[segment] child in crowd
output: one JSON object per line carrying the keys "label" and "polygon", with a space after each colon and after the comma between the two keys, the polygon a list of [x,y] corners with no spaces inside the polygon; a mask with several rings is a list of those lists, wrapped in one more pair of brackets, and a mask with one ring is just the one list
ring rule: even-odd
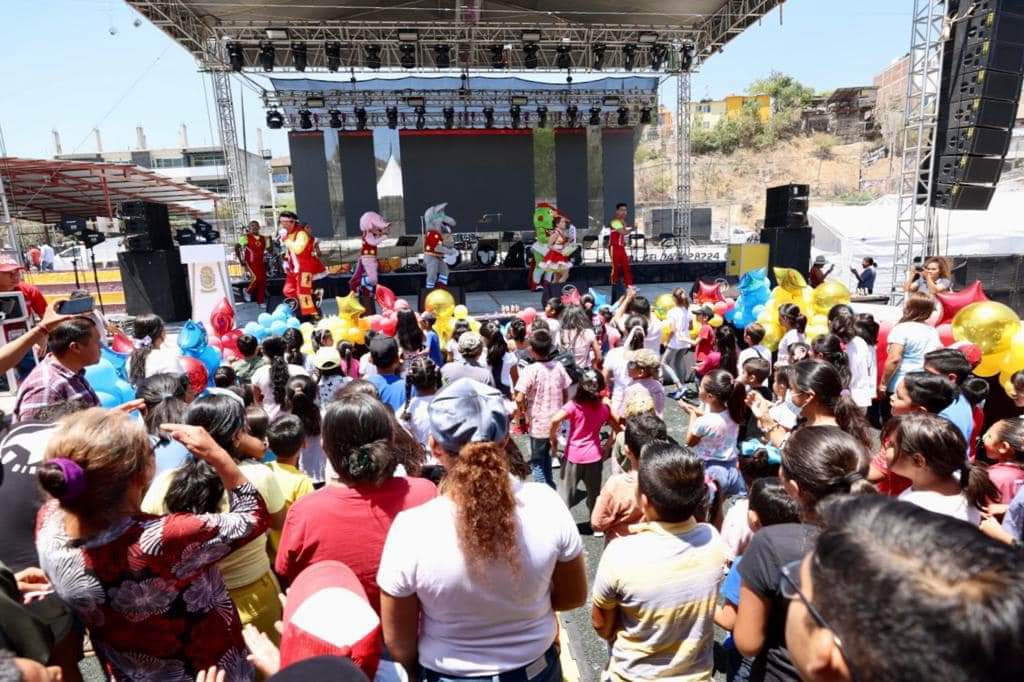
{"label": "child in crowd", "polygon": [[333,398],[338,390],[353,380],[345,374],[341,364],[341,355],[336,348],[329,346],[323,346],[313,355],[314,365],[319,375],[318,386],[318,396],[320,407],[324,409]]}
{"label": "child in crowd", "polygon": [[713,668],[714,612],[725,559],[724,547],[713,526],[695,521],[695,516],[706,503],[707,489],[702,461],[689,450],[669,442],[654,442],[646,444],[640,456],[638,482],[644,522],[636,525],[635,533],[608,545],[601,557],[593,587],[592,621],[597,633],[611,644],[611,655],[607,672],[612,680],[656,679],[709,679]]}
{"label": "child in crowd", "polygon": [[[772,401],[772,391],[767,386],[770,369],[770,362],[763,358],[752,355],[743,363],[740,381],[745,385],[747,393],[757,393],[768,401]],[[760,440],[764,434],[759,427],[757,417],[750,413],[745,423],[741,425],[740,438],[741,442],[753,439]]]}
{"label": "child in crowd", "polygon": [[242,358],[234,362],[233,367],[240,382],[247,383],[251,382],[253,374],[268,361],[260,351],[259,341],[253,335],[243,334],[237,338],[237,346]]}
{"label": "child in crowd", "polygon": [[440,368],[428,357],[418,357],[410,366],[406,379],[406,401],[398,415],[404,427],[428,453],[426,464],[432,465],[437,463],[430,453],[429,444],[430,426],[429,407],[442,383]]}
{"label": "child in crowd", "polygon": [[357,378],[370,380],[377,375],[377,368],[373,363],[369,349],[374,339],[378,337],[380,333],[369,329],[364,336],[364,343],[366,350],[358,359],[357,364],[359,373]]}
{"label": "child in crowd", "polygon": [[551,297],[546,303],[544,309],[544,318],[547,322],[552,336],[556,343],[560,336],[561,326],[560,318],[565,308],[565,306],[560,297]]}
{"label": "child in crowd", "polygon": [[999,492],[998,504],[989,505],[988,512],[994,515],[1002,514],[1018,492],[1024,485],[1024,419],[1016,418],[1002,420],[989,427],[982,440],[986,457],[991,463],[988,468],[988,476]]}
{"label": "child in crowd", "polygon": [[698,308],[694,312],[694,316],[699,325],[699,329],[694,346],[694,351],[695,371],[697,371],[697,367],[704,363],[708,355],[714,351],[715,333],[714,328],[710,326],[709,322],[715,314],[709,306],[705,305]]}
{"label": "child in crowd", "polygon": [[564,453],[565,462],[560,471],[563,497],[569,509],[574,506],[578,485],[582,481],[586,490],[586,501],[588,513],[592,513],[601,488],[603,458],[602,454],[601,431],[604,424],[610,423],[614,431],[619,427],[611,413],[609,400],[602,397],[605,387],[603,376],[596,370],[589,368],[581,372],[574,398],[551,418],[549,437],[552,453],[558,452],[558,432],[564,421],[568,420],[569,430]]}
{"label": "child in crowd", "polygon": [[459,350],[458,342],[462,335],[470,330],[470,326],[468,320],[456,320],[453,326],[452,334],[450,339],[446,346],[447,362],[462,362],[463,358]]}
{"label": "child in crowd", "polygon": [[618,346],[621,340],[621,334],[617,328],[612,322],[613,318],[613,312],[610,306],[604,305],[599,308],[597,316],[595,318],[595,331],[597,338],[601,345],[602,356],[606,356],[610,350]]}
{"label": "child in crowd", "polygon": [[[339,364],[343,375],[353,380],[357,380],[361,378],[361,369],[359,359],[355,357],[355,347],[351,342],[341,341],[336,345],[339,355]],[[368,345],[369,342],[369,335],[365,340]]]}
{"label": "child in crowd", "polygon": [[643,349],[647,322],[645,318],[633,315],[627,318],[624,328],[624,339],[621,345],[613,349],[605,356],[603,368],[606,380],[611,392],[613,413],[618,417],[622,415],[622,409],[625,402],[625,393],[627,388],[632,382],[629,371],[629,361],[635,353]]}
{"label": "child in crowd", "polygon": [[691,319],[689,308],[690,302],[684,288],[676,288],[671,292],[675,306],[668,310],[666,317],[666,323],[669,329],[669,335],[662,361],[666,368],[671,370],[672,378],[675,383],[674,399],[682,398],[682,385],[690,380],[693,368],[692,342],[690,337]]}
{"label": "child in crowd", "polygon": [[300,364],[291,363],[286,359],[287,347],[285,340],[279,336],[266,337],[261,346],[267,363],[255,371],[252,376],[252,384],[258,400],[271,419],[277,416],[286,402],[285,387],[290,377],[307,374],[300,357]]}
{"label": "child in crowd", "polygon": [[661,365],[660,359],[656,353],[647,349],[641,349],[633,353],[627,364],[630,381],[625,389],[623,401],[628,402],[636,393],[644,391],[651,396],[655,406],[655,410],[659,417],[664,414],[665,392],[658,375],[658,371]]}
{"label": "child in crowd", "polygon": [[990,388],[988,380],[972,375],[964,380],[960,388],[962,394],[971,405],[972,413],[972,434],[969,444],[969,458],[973,461],[976,456],[978,441],[983,432],[985,417],[984,407],[988,398]]}
{"label": "child in crowd", "polygon": [[[277,459],[269,464],[284,499],[284,511],[285,515],[295,501],[314,490],[313,481],[297,467],[300,455],[306,446],[307,439],[301,419],[293,414],[282,414],[271,423],[267,431],[267,440]],[[276,555],[282,531],[271,529],[269,534],[270,546],[270,554],[272,558]]]}
{"label": "child in crowd", "polygon": [[790,355],[790,365],[795,364],[811,357],[811,346],[807,343],[798,341],[791,344],[789,349]]}
{"label": "child in crowd", "polygon": [[769,411],[769,415],[774,421],[787,430],[792,431],[795,426],[800,413],[800,408],[793,403],[790,391],[792,380],[790,367],[786,365],[779,366],[775,365],[772,383],[772,389],[775,401]]}
{"label": "child in crowd", "polygon": [[405,380],[400,374],[401,360],[398,343],[394,338],[383,335],[376,335],[369,345],[369,349],[372,363],[376,369],[374,376],[367,378],[376,387],[379,398],[385,405],[389,405],[393,411],[399,410],[405,402],[406,386]]}
{"label": "child in crowd", "polygon": [[[747,513],[749,509],[749,496],[734,496],[727,502],[723,520],[720,530],[730,562],[741,555],[749,542],[752,532],[747,522]],[[743,447],[739,455],[738,466],[746,488],[749,492],[753,483],[760,479],[767,478],[778,480],[781,458],[777,451],[766,447],[754,448]]]}
{"label": "child in crowd", "polygon": [[238,385],[237,376],[235,370],[230,366],[226,365],[222,365],[214,371],[213,379],[215,388],[227,388]]}
{"label": "child in crowd", "polygon": [[429,311],[422,313],[419,317],[419,323],[421,328],[425,335],[427,350],[428,355],[438,368],[442,367],[444,363],[444,359],[441,349],[440,338],[438,334],[434,329],[437,319],[435,314]]}
{"label": "child in crowd", "polygon": [[284,341],[286,348],[285,358],[289,364],[303,367],[305,370],[306,357],[301,351],[304,341],[301,331],[299,329],[289,328],[280,336]]}
{"label": "child in crowd", "polygon": [[530,334],[531,353],[535,361],[521,371],[514,395],[517,406],[519,426],[529,433],[531,450],[530,463],[534,481],[546,483],[552,488],[556,488],[552,475],[552,467],[549,430],[552,417],[567,400],[567,392],[572,382],[562,364],[553,358],[554,344],[552,333],[538,328]]}
{"label": "child in crowd", "polygon": [[[766,335],[766,331],[763,325],[755,322],[744,328],[743,335],[743,339],[744,343],[747,347],[740,351],[739,356],[737,361],[740,368],[744,367],[747,360],[754,358],[758,358],[768,362],[769,377],[771,372],[771,351],[762,343]],[[763,385],[768,386],[767,377]]]}
{"label": "child in crowd", "polygon": [[690,415],[687,443],[706,464],[708,475],[715,480],[718,486],[718,494],[726,498],[745,491],[745,486],[737,468],[739,424],[745,417],[745,390],[742,383],[735,380],[731,374],[723,370],[715,370],[701,379],[698,398],[707,408],[706,412],[686,402],[679,401],[679,405]]}
{"label": "child in crowd", "polygon": [[310,343],[313,353],[309,355],[305,355],[304,366],[307,371],[311,373],[316,369],[316,354],[321,348],[330,347],[334,347],[333,337],[331,333],[328,329],[315,329],[310,336]]}
{"label": "child in crowd", "polygon": [[799,360],[792,356],[790,348],[793,343],[806,343],[805,334],[807,323],[807,317],[801,313],[800,308],[796,305],[788,302],[779,307],[779,319],[780,327],[785,331],[779,343],[778,347],[776,365],[783,365],[795,364]]}
{"label": "child in crowd", "polygon": [[317,404],[318,390],[316,382],[305,376],[296,376],[289,380],[286,389],[286,407],[288,412],[298,417],[302,424],[306,440],[299,461],[299,466],[303,472],[307,474],[317,488],[322,487],[327,479],[325,470],[326,458],[321,443],[321,411]]}
{"label": "child in crowd", "polygon": [[269,425],[269,418],[265,410],[258,405],[247,406],[245,414],[246,428],[249,435],[254,439],[264,444],[264,455],[261,461],[268,462],[275,460],[275,456],[272,450],[268,448],[267,441],[267,433]]}
{"label": "child in crowd", "polygon": [[1011,383],[1013,390],[1013,399],[1014,403],[1017,408],[1024,408],[1024,370],[1019,370],[1011,376]]}

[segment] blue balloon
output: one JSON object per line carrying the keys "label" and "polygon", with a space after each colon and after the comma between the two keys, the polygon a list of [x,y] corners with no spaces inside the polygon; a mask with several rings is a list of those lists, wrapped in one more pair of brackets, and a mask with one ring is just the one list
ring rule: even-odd
{"label": "blue balloon", "polygon": [[287,303],[282,303],[277,306],[273,312],[272,317],[283,321],[286,320],[293,315],[293,310]]}
{"label": "blue balloon", "polygon": [[126,380],[118,379],[115,383],[114,388],[115,388],[120,399],[120,403],[128,402],[136,398],[136,394],[135,390]]}
{"label": "blue balloon", "polygon": [[608,300],[607,296],[604,295],[597,291],[593,288],[588,288],[588,294],[594,298],[595,304],[595,309],[599,308],[607,304]]}
{"label": "blue balloon", "polygon": [[101,406],[108,409],[116,407],[123,402],[118,395],[104,391],[96,391],[98,397],[100,401]]}
{"label": "blue balloon", "polygon": [[286,327],[290,329],[299,329],[301,326],[301,322],[296,317],[292,316],[287,319],[286,323]]}
{"label": "blue balloon", "polygon": [[270,325],[269,329],[271,334],[278,336],[282,335],[288,328],[286,324],[283,320],[274,320]]}
{"label": "blue balloon", "polygon": [[243,332],[248,335],[257,336],[262,330],[260,324],[254,321],[249,321],[243,328]]}
{"label": "blue balloon", "polygon": [[86,379],[95,392],[103,391],[116,394],[115,384],[118,379],[117,373],[113,365],[107,360],[102,357],[96,364],[86,367],[85,372]]}
{"label": "blue balloon", "polygon": [[259,325],[265,328],[269,328],[274,319],[269,313],[264,312],[259,314],[257,318]]}
{"label": "blue balloon", "polygon": [[208,372],[208,381],[209,385],[213,385],[213,377],[215,370],[221,365],[221,357],[219,351],[211,346],[206,346],[198,357],[206,367]]}
{"label": "blue balloon", "polygon": [[189,320],[183,326],[178,336],[178,346],[180,350],[184,352],[193,351],[198,351],[207,345],[207,333],[205,328],[202,324]]}
{"label": "blue balloon", "polygon": [[126,363],[130,355],[119,353],[106,346],[101,346],[101,358],[107,360],[114,368],[119,378],[123,379],[127,379]]}

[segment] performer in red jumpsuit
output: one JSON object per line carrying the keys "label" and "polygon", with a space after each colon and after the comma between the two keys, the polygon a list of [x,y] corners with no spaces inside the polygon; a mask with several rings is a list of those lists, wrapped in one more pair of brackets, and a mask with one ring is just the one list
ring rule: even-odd
{"label": "performer in red jumpsuit", "polygon": [[319,312],[313,298],[313,277],[325,270],[324,265],[316,255],[316,241],[307,225],[299,223],[296,214],[286,210],[279,215],[281,242],[286,250],[286,279],[283,291],[285,297],[295,299],[299,306],[298,314],[299,318],[317,316]]}
{"label": "performer in red jumpsuit", "polygon": [[267,283],[265,256],[267,248],[267,237],[260,234],[260,223],[253,219],[239,238],[239,242],[236,248],[236,255],[241,263],[248,269],[251,279],[246,291],[250,299],[261,305],[265,304]]}
{"label": "performer in red jumpsuit", "polygon": [[611,232],[609,243],[609,253],[611,264],[611,273],[610,282],[614,288],[617,280],[621,278],[625,286],[633,286],[633,280],[626,248],[626,234],[634,228],[626,224],[627,216],[627,204],[619,203],[616,207],[615,215],[610,224]]}

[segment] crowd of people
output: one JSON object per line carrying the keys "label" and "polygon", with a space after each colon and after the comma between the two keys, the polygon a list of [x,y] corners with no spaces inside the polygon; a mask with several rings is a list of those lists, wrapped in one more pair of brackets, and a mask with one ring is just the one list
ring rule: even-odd
{"label": "crowd of people", "polygon": [[[558,612],[589,606],[594,630],[609,646],[604,680],[710,679],[717,670],[732,680],[1013,680],[1024,667],[1024,419],[985,420],[986,382],[974,378],[969,356],[943,347],[926,320],[935,302],[926,290],[912,292],[877,367],[878,323],[842,304],[829,311],[829,331],[808,340],[806,313],[790,303],[779,314],[785,333],[775,354],[765,347],[762,325],[712,327],[713,312],[673,290],[674,307],[661,319],[632,287],[614,309],[552,298],[536,320],[459,326],[444,345],[430,316],[401,311],[395,337],[372,333],[357,347],[318,330],[305,356],[300,335],[238,339],[242,359],[219,368],[201,395],[161,357],[164,323],[151,315],[136,319],[134,335],[146,338],[127,363],[139,399],[105,410],[83,375],[103,343],[93,318],[47,314],[35,334],[50,350],[20,388],[13,427],[2,444],[4,474],[0,508],[0,672],[0,679],[78,679],[85,637],[109,678],[120,680],[562,680]],[[604,538],[595,576],[588,584],[582,533]],[[571,510],[583,500],[589,523],[577,523]],[[1011,381],[1024,410],[1023,372]]]}

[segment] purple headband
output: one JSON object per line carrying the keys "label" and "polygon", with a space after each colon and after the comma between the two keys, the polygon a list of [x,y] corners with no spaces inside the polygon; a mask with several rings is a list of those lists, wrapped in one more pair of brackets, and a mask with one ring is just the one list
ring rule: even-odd
{"label": "purple headband", "polygon": [[85,492],[87,485],[85,471],[79,464],[70,459],[64,458],[56,458],[47,462],[60,468],[63,474],[65,481],[64,493],[57,498],[62,502],[67,502],[75,500]]}

